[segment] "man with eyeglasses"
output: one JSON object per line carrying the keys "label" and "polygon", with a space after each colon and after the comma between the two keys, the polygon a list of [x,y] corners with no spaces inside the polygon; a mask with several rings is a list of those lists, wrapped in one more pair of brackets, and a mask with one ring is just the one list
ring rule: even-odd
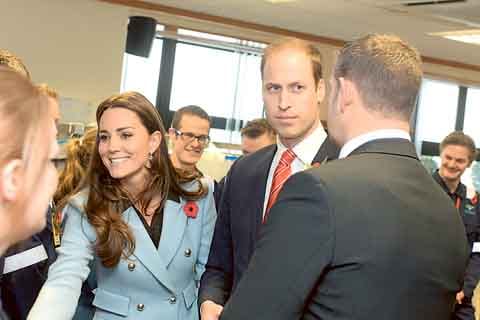
{"label": "man with eyeglasses", "polygon": [[196,166],[209,142],[210,142],[209,132],[210,128],[210,119],[206,111],[200,107],[195,105],[190,105],[180,108],[175,112],[169,132],[169,137],[172,144],[171,160],[175,168],[180,169],[185,171],[202,175]]}

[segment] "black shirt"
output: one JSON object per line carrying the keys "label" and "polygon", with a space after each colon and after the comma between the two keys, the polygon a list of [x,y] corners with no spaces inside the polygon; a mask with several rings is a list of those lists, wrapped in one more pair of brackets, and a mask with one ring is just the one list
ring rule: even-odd
{"label": "black shirt", "polygon": [[433,174],[433,177],[436,181],[442,188],[452,200],[455,206],[462,212],[464,210],[460,210],[464,205],[467,191],[466,190],[466,186],[460,182],[459,183],[456,189],[453,193],[451,192],[446,184],[439,174],[439,170],[435,170],[437,171]]}
{"label": "black shirt", "polygon": [[138,216],[142,222],[145,228],[156,248],[158,249],[161,233],[163,222],[163,208],[158,208],[155,212],[152,219],[151,225],[148,225],[148,224],[141,212],[134,206],[133,206]]}
{"label": "black shirt", "polygon": [[[157,208],[153,216],[151,224],[149,225],[140,211],[134,206],[133,206],[138,216],[142,222],[154,245],[158,249],[163,223],[164,208]],[[178,196],[169,193],[167,200],[175,201],[176,202],[181,202]]]}

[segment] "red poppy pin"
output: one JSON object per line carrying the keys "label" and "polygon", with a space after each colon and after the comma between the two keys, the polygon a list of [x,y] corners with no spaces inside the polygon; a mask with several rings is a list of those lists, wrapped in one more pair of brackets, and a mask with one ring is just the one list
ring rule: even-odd
{"label": "red poppy pin", "polygon": [[195,201],[188,201],[184,206],[184,208],[183,209],[187,217],[194,219],[197,217],[198,211],[198,207]]}
{"label": "red poppy pin", "polygon": [[471,200],[472,205],[476,205],[478,202],[478,195],[475,195]]}

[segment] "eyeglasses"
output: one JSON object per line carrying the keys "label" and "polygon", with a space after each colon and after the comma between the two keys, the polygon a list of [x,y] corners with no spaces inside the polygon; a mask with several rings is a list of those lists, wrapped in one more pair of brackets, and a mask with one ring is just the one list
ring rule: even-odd
{"label": "eyeglasses", "polygon": [[179,130],[175,129],[175,132],[176,136],[180,136],[184,142],[189,143],[193,142],[196,139],[200,145],[204,146],[208,145],[210,141],[210,137],[207,135],[198,135],[198,136],[190,132],[182,132]]}

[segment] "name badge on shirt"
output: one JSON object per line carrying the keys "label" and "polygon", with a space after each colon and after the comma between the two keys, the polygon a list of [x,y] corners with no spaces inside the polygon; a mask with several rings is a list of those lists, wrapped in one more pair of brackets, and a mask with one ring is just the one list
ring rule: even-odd
{"label": "name badge on shirt", "polygon": [[35,264],[48,259],[47,253],[43,245],[42,244],[24,251],[20,253],[9,256],[5,258],[3,274],[7,274],[15,271]]}

